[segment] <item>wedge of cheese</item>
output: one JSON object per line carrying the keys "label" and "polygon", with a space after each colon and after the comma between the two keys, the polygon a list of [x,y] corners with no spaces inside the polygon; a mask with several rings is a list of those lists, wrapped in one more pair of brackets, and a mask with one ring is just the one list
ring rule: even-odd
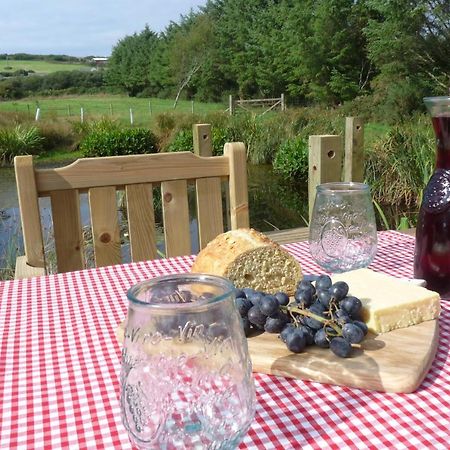
{"label": "wedge of cheese", "polygon": [[349,294],[359,298],[363,304],[362,317],[370,330],[376,333],[383,333],[396,329],[406,327],[437,318],[440,312],[440,295],[436,292],[427,289],[404,280],[400,280],[387,275],[375,272],[369,269],[359,269],[354,271],[338,274],[332,276],[333,282],[344,281],[349,285]]}

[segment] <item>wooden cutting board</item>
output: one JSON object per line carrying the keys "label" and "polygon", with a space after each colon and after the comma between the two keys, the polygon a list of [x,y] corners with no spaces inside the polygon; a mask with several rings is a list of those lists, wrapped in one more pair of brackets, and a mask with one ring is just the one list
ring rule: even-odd
{"label": "wooden cutting board", "polygon": [[325,383],[386,392],[409,393],[415,391],[422,382],[430,367],[436,353],[439,339],[439,329],[438,320],[432,320],[413,326],[378,335],[369,334],[361,344],[362,349],[354,349],[352,357],[346,359],[337,357],[328,349],[322,349],[315,346],[307,347],[304,353],[296,354],[291,353],[277,335],[265,333],[247,339],[254,371],[257,372]]}

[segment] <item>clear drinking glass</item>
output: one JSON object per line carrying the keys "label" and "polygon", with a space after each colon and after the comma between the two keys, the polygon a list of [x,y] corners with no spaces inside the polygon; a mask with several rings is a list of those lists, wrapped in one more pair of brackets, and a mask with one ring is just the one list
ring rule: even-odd
{"label": "clear drinking glass", "polygon": [[182,274],[156,278],[133,286],[128,292],[129,306],[122,355],[121,384],[121,402],[122,420],[134,445],[141,449],[235,449],[249,429],[255,413],[255,396],[251,364],[248,352],[247,343],[235,304],[233,284],[225,278],[199,274]]}
{"label": "clear drinking glass", "polygon": [[315,261],[324,269],[329,272],[339,273],[368,266],[374,259],[377,247],[377,235],[376,224],[369,186],[363,183],[349,182],[324,183],[318,186],[310,224],[309,245],[311,254]]}

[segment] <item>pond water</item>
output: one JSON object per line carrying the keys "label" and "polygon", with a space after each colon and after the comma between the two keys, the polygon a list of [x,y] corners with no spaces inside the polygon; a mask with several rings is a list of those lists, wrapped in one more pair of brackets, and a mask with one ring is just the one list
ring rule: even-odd
{"label": "pond water", "polygon": [[[307,184],[297,184],[286,180],[274,173],[270,165],[248,165],[248,183],[250,218],[250,226],[261,231],[268,231],[276,229],[287,229],[306,225],[305,219],[308,213],[307,196]],[[15,181],[14,170],[10,168],[0,168],[0,271],[6,267],[14,267],[14,263],[17,252],[23,254],[21,234],[20,219]],[[41,199],[40,203],[44,230],[48,229],[51,222],[50,209],[50,203],[48,199]],[[81,201],[81,215],[84,226],[89,223],[87,196],[83,195]],[[191,221],[191,233],[194,252],[198,250],[197,226],[195,216]],[[129,251],[125,244],[123,258],[127,260]],[[164,249],[162,242],[159,246],[162,253]],[[162,238],[162,232],[160,228],[158,232]]]}

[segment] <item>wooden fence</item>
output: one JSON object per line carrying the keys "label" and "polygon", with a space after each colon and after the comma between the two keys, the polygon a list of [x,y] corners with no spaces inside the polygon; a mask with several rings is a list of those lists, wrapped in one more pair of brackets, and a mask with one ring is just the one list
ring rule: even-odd
{"label": "wooden fence", "polygon": [[286,106],[285,97],[283,92],[279,98],[252,99],[245,100],[243,99],[235,99],[232,94],[229,97],[229,106],[226,111],[228,111],[230,116],[236,114],[236,109],[240,108],[247,111],[251,111],[251,108],[264,108],[264,111],[260,114],[263,115],[268,112],[277,108],[282,111],[286,111]]}
{"label": "wooden fence", "polygon": [[[308,187],[309,218],[311,216],[317,185],[327,182],[348,181],[363,182],[364,178],[364,124],[360,118],[352,117],[347,117],[345,123],[345,136],[337,135],[315,135],[309,136]],[[212,156],[211,124],[193,124],[194,152],[201,156]]]}

